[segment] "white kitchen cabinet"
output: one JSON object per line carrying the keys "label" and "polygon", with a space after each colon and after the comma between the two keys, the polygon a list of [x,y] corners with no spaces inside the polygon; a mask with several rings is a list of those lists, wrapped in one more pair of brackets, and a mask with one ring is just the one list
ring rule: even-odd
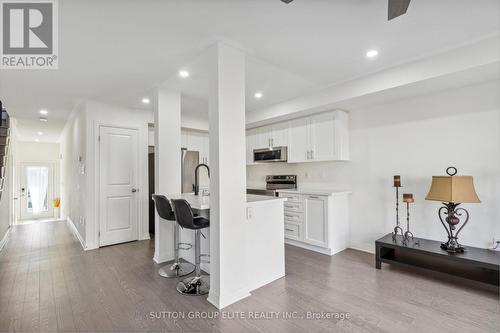
{"label": "white kitchen cabinet", "polygon": [[293,163],[300,162],[343,160],[349,160],[348,116],[346,112],[342,111],[334,111],[297,119],[290,121],[289,147],[288,145],[289,155],[288,161]]}
{"label": "white kitchen cabinet", "polygon": [[288,154],[288,162],[301,162],[309,160],[309,118],[299,118],[290,121],[289,137]]}
{"label": "white kitchen cabinet", "polygon": [[181,133],[181,147],[193,151],[199,151],[199,163],[209,164],[209,134],[205,132],[201,132],[189,130],[183,130]]}
{"label": "white kitchen cabinet", "polygon": [[265,148],[272,147],[272,140],[271,142],[272,134],[272,126],[270,125],[268,126],[263,126],[256,129],[257,132],[256,149],[260,149]]}
{"label": "white kitchen cabinet", "polygon": [[260,139],[261,131],[259,128],[255,128],[247,131],[246,136],[246,149],[247,165],[254,164],[253,153],[254,149],[265,148],[261,146],[260,147]]}
{"label": "white kitchen cabinet", "polygon": [[205,134],[203,137],[203,146],[202,153],[200,153],[200,161],[205,164],[210,165],[209,160],[209,153],[210,149],[209,140],[209,135],[210,134],[206,133]]}
{"label": "white kitchen cabinet", "polygon": [[306,214],[304,236],[304,241],[310,244],[322,247],[327,247],[328,243],[327,237],[328,217],[328,196],[316,196],[306,195],[305,198]]}
{"label": "white kitchen cabinet", "polygon": [[288,136],[289,122],[282,122],[274,124],[260,127],[248,131],[247,135],[251,137],[252,146],[256,149],[261,149],[271,147],[279,147],[288,145]]}
{"label": "white kitchen cabinet", "polygon": [[286,243],[329,255],[332,255],[347,248],[349,240],[348,211],[348,200],[349,192],[338,192],[311,193],[294,190],[288,191],[284,190],[279,192],[279,196],[288,198],[284,205],[284,217],[285,239]]}
{"label": "white kitchen cabinet", "polygon": [[336,147],[335,136],[335,114],[330,112],[317,115],[310,117],[309,129],[310,131],[310,160],[319,161],[335,160]]}
{"label": "white kitchen cabinet", "polygon": [[271,127],[271,133],[270,137],[271,141],[271,146],[276,147],[288,146],[289,130],[289,122],[287,121],[288,122],[284,122],[273,124]]}
{"label": "white kitchen cabinet", "polygon": [[277,147],[286,146],[288,149],[288,162],[293,163],[322,161],[349,160],[349,133],[348,129],[349,121],[348,112],[337,110],[306,117],[298,118],[292,120],[251,129],[247,131],[246,152],[247,160],[247,164],[253,164],[253,150],[271,147]]}

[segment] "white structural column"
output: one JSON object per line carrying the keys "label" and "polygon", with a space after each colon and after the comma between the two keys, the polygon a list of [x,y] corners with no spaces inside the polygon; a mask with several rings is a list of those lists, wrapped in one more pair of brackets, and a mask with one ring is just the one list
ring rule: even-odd
{"label": "white structural column", "polygon": [[[159,88],[155,93],[154,105],[155,125],[155,193],[162,194],[181,194],[181,96],[179,92],[172,92]],[[160,263],[174,259],[173,241],[174,227],[174,222],[161,220],[156,212],[155,215],[155,245],[154,262]]]}
{"label": "white structural column", "polygon": [[210,183],[210,241],[210,274],[210,290],[208,301],[220,309],[250,295],[247,281],[245,224],[246,220],[246,182],[245,143],[245,57],[243,51],[222,43],[218,43],[209,49],[210,62],[209,89],[209,122],[211,174]]}

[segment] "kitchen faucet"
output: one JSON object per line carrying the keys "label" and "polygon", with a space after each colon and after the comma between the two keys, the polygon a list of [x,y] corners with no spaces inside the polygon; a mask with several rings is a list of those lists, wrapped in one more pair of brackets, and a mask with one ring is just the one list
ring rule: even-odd
{"label": "kitchen faucet", "polygon": [[210,177],[210,170],[208,165],[201,163],[203,164],[198,164],[195,169],[195,179],[194,190],[194,194],[197,196],[199,193],[199,169],[200,167],[204,167],[206,168],[208,173],[208,177]]}

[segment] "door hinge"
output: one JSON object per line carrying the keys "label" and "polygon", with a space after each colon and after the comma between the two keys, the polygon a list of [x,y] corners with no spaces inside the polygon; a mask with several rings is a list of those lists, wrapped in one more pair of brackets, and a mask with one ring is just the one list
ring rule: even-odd
{"label": "door hinge", "polygon": [[98,136],[98,140],[100,143],[101,138],[102,137]]}

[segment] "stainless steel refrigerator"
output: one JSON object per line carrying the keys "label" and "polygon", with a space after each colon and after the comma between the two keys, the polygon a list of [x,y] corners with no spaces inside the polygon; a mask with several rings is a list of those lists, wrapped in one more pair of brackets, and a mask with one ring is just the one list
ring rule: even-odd
{"label": "stainless steel refrigerator", "polygon": [[195,169],[199,162],[199,151],[190,151],[185,149],[181,149],[181,162],[182,184],[181,182],[182,189],[182,193],[190,193],[194,192],[195,176]]}

